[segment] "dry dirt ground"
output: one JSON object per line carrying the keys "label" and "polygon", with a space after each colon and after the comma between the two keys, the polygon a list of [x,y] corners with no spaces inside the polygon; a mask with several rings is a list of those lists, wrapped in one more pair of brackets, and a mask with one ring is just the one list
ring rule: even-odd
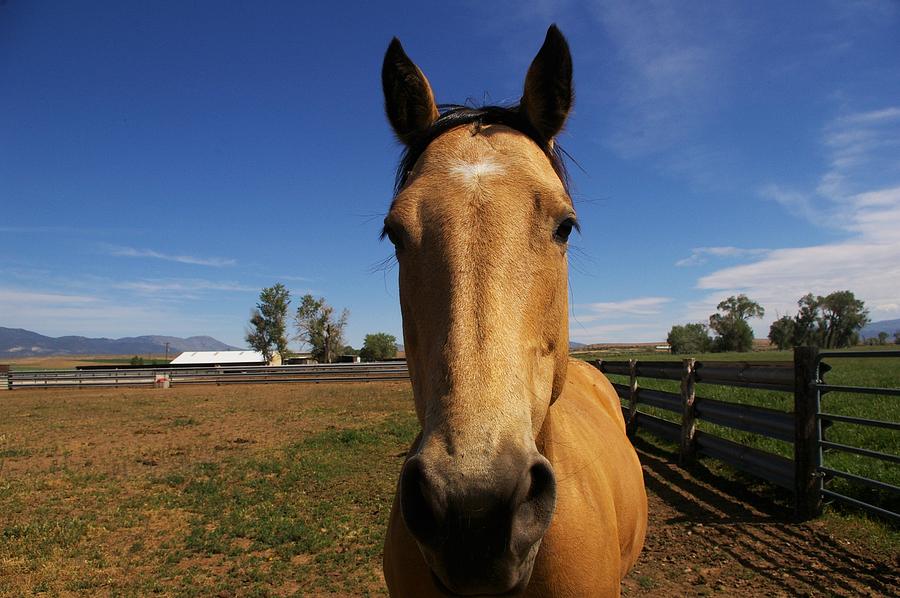
{"label": "dry dirt ground", "polygon": [[[379,575],[379,549],[392,489],[406,443],[415,432],[408,383],[236,386],[203,388],[0,391],[0,595],[217,595],[221,596],[312,595],[384,595]],[[640,438],[635,441],[644,469],[650,504],[650,526],[644,554],[623,584],[624,596],[900,596],[900,545],[873,541],[831,518],[797,524],[777,493],[754,487],[698,465],[683,470],[666,449]],[[301,497],[291,479],[304,480]]]}
{"label": "dry dirt ground", "polygon": [[773,490],[749,489],[746,484],[713,473],[701,464],[685,469],[676,464],[674,455],[640,437],[634,442],[644,468],[651,520],[643,554],[623,585],[624,596],[897,596],[900,591],[900,547],[895,544],[886,550],[861,539],[859,533],[848,534],[841,522],[826,519],[802,523],[794,522],[790,508],[778,500],[787,497],[766,497]]}

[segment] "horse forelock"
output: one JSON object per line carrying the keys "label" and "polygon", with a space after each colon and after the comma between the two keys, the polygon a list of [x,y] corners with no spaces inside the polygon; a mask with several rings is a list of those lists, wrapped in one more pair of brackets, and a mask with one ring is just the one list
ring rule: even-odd
{"label": "horse forelock", "polygon": [[475,125],[475,134],[479,131],[480,127],[492,125],[503,125],[523,134],[534,142],[546,156],[563,185],[564,189],[568,192],[568,175],[563,158],[565,154],[563,149],[551,139],[544,138],[534,127],[521,111],[518,105],[512,106],[486,106],[475,108],[452,104],[442,104],[439,118],[417,136],[404,150],[395,177],[395,195],[407,184],[410,175],[419,159],[431,143],[445,133],[460,126]]}

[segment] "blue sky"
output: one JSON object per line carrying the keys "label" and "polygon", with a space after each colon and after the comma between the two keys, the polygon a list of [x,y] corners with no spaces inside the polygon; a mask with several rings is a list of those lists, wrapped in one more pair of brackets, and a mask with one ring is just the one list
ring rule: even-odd
{"label": "blue sky", "polygon": [[867,303],[875,320],[900,317],[900,7],[894,1],[774,2],[539,2],[387,3],[108,2],[44,3],[10,0],[0,3],[0,326],[22,327],[53,336],[210,335],[239,346],[260,288],[282,281],[297,297],[309,291],[351,311],[347,340],[358,347],[367,332],[386,331],[401,337],[395,268],[378,269],[392,248],[377,239],[399,151],[381,110],[380,69],[383,52],[394,34],[430,78],[439,102],[504,103],[519,99],[525,71],[553,21],[569,39],[575,64],[576,106],[560,142],[582,167],[569,166],[583,235],[573,237],[571,260],[572,339],[585,342],[662,340],[672,324],[705,320],[724,296],[744,291],[767,308],[766,319],[753,323],[759,337],[804,294],[850,289]]}

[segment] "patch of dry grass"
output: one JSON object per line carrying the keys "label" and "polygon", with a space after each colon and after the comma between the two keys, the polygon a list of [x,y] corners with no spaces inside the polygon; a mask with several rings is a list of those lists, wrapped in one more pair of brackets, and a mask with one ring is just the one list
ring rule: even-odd
{"label": "patch of dry grass", "polygon": [[416,429],[407,382],[370,384],[237,386],[200,388],[16,391],[0,395],[0,593],[7,595],[82,593],[92,595],[237,595],[382,594],[380,551],[390,500],[403,453]]}

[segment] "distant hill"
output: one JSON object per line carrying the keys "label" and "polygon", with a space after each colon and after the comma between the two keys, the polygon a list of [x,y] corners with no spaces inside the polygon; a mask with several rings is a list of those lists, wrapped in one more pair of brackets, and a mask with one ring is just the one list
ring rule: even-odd
{"label": "distant hill", "polygon": [[893,337],[894,333],[900,331],[900,319],[893,319],[869,323],[861,330],[860,335],[863,338],[876,338],[880,332],[888,333],[889,341],[893,341]]}
{"label": "distant hill", "polygon": [[169,354],[174,356],[184,351],[202,351],[233,350],[237,349],[208,336],[198,336],[186,338],[163,336],[143,336],[114,339],[77,336],[49,337],[28,330],[0,327],[0,358],[26,357],[55,355],[140,355],[165,353],[165,343],[169,342]]}

